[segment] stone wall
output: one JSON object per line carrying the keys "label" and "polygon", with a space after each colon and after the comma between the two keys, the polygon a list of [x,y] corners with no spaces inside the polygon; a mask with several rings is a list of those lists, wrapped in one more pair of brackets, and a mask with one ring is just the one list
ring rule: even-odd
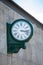
{"label": "stone wall", "polygon": [[[4,61],[7,61],[8,65],[27,65],[25,64],[30,65],[43,65],[43,32],[42,28],[39,28],[35,23],[34,25],[35,20],[32,24],[34,29],[33,36],[30,41],[26,43],[26,49],[25,50],[21,49],[20,50],[17,54],[12,53],[14,54],[7,54],[7,44],[6,31],[6,24],[7,22],[12,23],[14,20],[22,18],[24,19],[24,17],[19,14],[7,6],[1,2],[0,3],[0,55],[2,52],[2,55],[5,54],[4,56],[6,57],[7,56],[7,58],[5,59],[8,59]],[[1,63],[1,62],[0,61],[0,63]]]}

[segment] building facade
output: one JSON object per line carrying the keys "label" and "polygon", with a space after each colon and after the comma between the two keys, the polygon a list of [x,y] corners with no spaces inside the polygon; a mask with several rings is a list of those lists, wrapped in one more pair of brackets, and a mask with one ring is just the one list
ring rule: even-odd
{"label": "building facade", "polygon": [[[25,64],[30,65],[43,65],[43,27],[42,29],[43,24],[42,27],[40,23],[40,26],[38,23],[34,23],[37,21],[33,20],[33,21],[29,19],[31,18],[27,18],[23,16],[17,12],[13,10],[9,7],[3,3],[1,1],[0,3],[0,58],[1,56],[0,60],[0,64],[3,65],[8,65],[6,64],[11,65],[27,65]],[[20,50],[17,54],[13,53],[14,54],[8,54],[7,51],[7,39],[6,35],[7,37],[6,30],[6,23],[11,23],[17,19],[28,19],[31,23],[33,26],[33,35],[29,42],[24,43],[26,44],[26,49],[25,50],[21,49]],[[25,14],[25,16],[26,16],[26,15]]]}

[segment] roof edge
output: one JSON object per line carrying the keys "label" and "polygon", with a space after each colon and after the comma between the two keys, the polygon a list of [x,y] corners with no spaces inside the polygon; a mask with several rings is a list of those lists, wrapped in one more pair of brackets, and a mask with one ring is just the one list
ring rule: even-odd
{"label": "roof edge", "polygon": [[35,18],[30,14],[27,12],[14,2],[10,0],[1,0],[1,1],[11,8],[17,12],[21,15],[28,19],[28,20],[35,21],[34,23],[37,25],[39,24],[39,27],[43,28],[43,24],[42,24]]}

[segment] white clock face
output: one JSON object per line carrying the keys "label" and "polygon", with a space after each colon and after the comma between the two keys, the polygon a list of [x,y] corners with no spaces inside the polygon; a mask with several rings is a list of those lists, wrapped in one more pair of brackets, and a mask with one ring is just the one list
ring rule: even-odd
{"label": "white clock face", "polygon": [[29,37],[31,32],[31,28],[29,24],[27,22],[23,21],[17,21],[19,22],[15,22],[12,27],[11,30],[11,32],[14,38],[18,40],[22,40],[21,41],[25,40]]}

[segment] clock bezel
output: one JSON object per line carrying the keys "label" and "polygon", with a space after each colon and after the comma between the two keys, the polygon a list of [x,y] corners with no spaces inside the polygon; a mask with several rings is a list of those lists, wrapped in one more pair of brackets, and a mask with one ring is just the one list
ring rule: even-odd
{"label": "clock bezel", "polygon": [[[26,42],[30,40],[33,34],[33,28],[32,24],[28,21],[24,19],[17,19],[19,20],[15,20],[11,25],[10,30],[11,37],[15,40],[19,42]],[[31,32],[28,38],[24,40],[19,40],[15,38],[12,34],[12,26],[16,23],[20,21],[25,21],[26,22],[30,25],[31,31]]]}

